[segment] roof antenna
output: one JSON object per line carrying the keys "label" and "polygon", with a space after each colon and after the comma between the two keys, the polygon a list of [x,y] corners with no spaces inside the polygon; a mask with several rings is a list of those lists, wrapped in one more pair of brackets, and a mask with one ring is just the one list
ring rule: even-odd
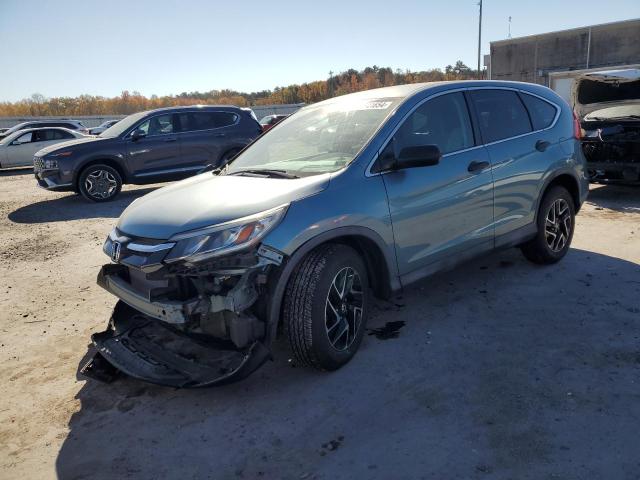
{"label": "roof antenna", "polygon": [[508,18],[508,37],[510,40],[511,36],[511,24],[512,18],[510,15]]}

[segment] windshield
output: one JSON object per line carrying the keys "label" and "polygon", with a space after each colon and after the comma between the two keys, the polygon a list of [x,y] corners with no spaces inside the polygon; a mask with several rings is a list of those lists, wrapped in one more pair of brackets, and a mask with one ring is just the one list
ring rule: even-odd
{"label": "windshield", "polygon": [[368,98],[345,96],[301,109],[292,116],[284,120],[255,142],[229,165],[227,175],[245,170],[279,170],[299,176],[303,176],[337,171],[350,163],[392,111],[404,99],[402,97]]}
{"label": "windshield", "polygon": [[124,132],[134,125],[148,114],[148,112],[138,112],[140,113],[133,114],[126,117],[114,125],[108,128],[100,134],[101,137],[105,137],[114,138],[120,136]]}

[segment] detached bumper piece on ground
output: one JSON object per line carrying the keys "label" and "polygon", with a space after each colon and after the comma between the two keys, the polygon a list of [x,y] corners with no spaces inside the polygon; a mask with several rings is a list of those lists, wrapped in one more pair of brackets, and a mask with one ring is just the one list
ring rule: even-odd
{"label": "detached bumper piece on ground", "polygon": [[81,370],[84,375],[97,380],[109,382],[115,379],[119,371],[136,378],[153,383],[180,388],[190,388],[212,386],[239,380],[246,377],[262,365],[270,356],[269,352],[259,341],[242,350],[238,350],[231,344],[202,336],[189,335],[173,328],[167,324],[145,316],[120,301],[116,306],[107,331],[92,335],[92,340],[98,352]]}

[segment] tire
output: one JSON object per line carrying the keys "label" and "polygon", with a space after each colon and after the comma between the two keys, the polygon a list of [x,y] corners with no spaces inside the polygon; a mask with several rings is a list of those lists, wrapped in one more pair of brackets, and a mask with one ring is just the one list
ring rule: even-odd
{"label": "tire", "polygon": [[[295,269],[288,283],[283,304],[284,329],[295,358],[299,364],[313,367],[320,370],[335,370],[349,362],[359,348],[364,335],[369,307],[369,284],[365,265],[356,251],[347,246],[336,244],[325,244],[310,252]],[[343,280],[347,281],[345,294],[341,297],[336,285],[345,291]],[[346,333],[340,334],[347,327]]]}
{"label": "tire", "polygon": [[121,190],[122,186],[122,179],[118,171],[109,165],[101,164],[94,164],[84,169],[81,173],[78,180],[78,191],[85,199],[95,202],[104,202],[109,201],[116,197]]}
{"label": "tire", "polygon": [[573,200],[570,194],[564,187],[554,185],[544,196],[540,205],[537,217],[537,234],[533,239],[521,246],[521,250],[525,257],[533,263],[542,264],[552,264],[557,262],[565,256],[570,247],[575,228],[575,208]]}

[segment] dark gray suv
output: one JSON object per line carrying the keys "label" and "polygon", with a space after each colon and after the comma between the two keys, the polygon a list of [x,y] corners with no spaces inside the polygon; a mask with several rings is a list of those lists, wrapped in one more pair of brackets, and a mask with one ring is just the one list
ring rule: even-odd
{"label": "dark gray suv", "polygon": [[352,358],[363,339],[373,295],[383,297],[429,275],[495,249],[518,246],[530,261],[541,264],[557,263],[569,250],[575,227],[575,216],[587,195],[588,184],[577,122],[569,105],[548,88],[525,83],[480,81],[395,86],[342,96],[302,108],[248,147],[221,171],[205,173],[155,191],[134,201],[124,212],[102,247],[113,261],[102,268],[97,282],[120,300],[105,331],[92,336],[99,353],[83,371],[103,380],[113,368],[147,381],[181,387],[216,385],[246,376],[271,357],[273,341],[280,330],[286,335],[297,363],[325,370],[336,370]]}
{"label": "dark gray suv", "polygon": [[208,165],[219,166],[225,164],[261,133],[262,129],[251,110],[230,106],[192,106],[167,108],[133,114],[104,131],[100,136],[66,142],[40,150],[34,157],[34,173],[39,185],[46,189],[58,191],[77,191],[89,200],[99,202],[113,199],[120,191],[123,184],[145,184],[175,180],[185,178],[198,172]]}

